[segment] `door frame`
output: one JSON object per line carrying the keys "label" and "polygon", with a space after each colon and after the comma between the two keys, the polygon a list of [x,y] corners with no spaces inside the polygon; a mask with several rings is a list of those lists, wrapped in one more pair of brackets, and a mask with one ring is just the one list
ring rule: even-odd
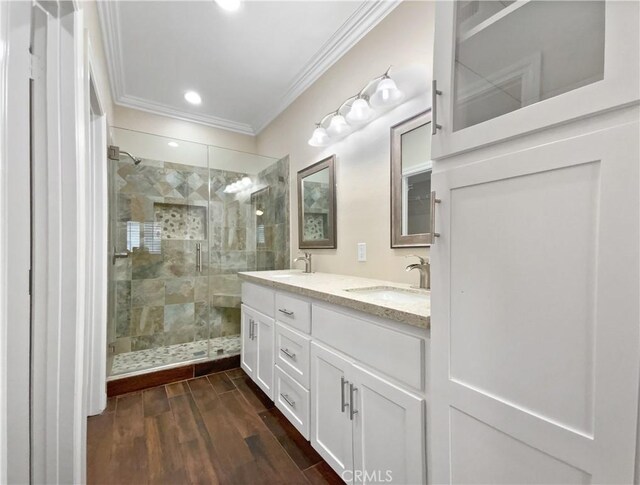
{"label": "door frame", "polygon": [[[0,93],[2,106],[0,122],[0,280],[0,483],[81,483],[85,481],[86,427],[85,349],[86,239],[86,128],[84,19],[78,2],[60,1],[0,2]],[[32,7],[44,15],[46,28],[46,47],[40,49],[49,68],[42,72],[29,53],[32,30]],[[40,74],[40,108],[36,124],[38,149],[33,151],[35,169],[31,173],[30,81]],[[34,277],[30,278],[32,253]],[[31,190],[31,182],[41,190]],[[39,234],[33,238],[32,226]],[[31,278],[33,299],[29,295]]]}
{"label": "door frame", "polygon": [[31,237],[29,203],[24,203],[26,194],[30,194],[29,87],[30,60],[28,53],[30,39],[31,5],[27,2],[0,2],[0,108],[0,470],[0,482],[7,483],[28,481],[30,477],[29,385],[30,349],[30,311],[29,278],[31,251],[28,243]]}

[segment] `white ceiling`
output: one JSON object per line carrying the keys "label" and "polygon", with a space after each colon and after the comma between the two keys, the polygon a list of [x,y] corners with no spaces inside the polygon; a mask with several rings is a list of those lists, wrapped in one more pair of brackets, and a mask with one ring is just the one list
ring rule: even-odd
{"label": "white ceiling", "polygon": [[[256,134],[273,119],[397,5],[399,1],[245,1],[239,11],[231,13],[220,9],[213,0],[197,1],[113,1],[103,0],[98,2],[114,97],[117,104],[202,123],[242,133]],[[182,96],[186,90],[196,90],[202,97],[202,105],[190,106]]]}

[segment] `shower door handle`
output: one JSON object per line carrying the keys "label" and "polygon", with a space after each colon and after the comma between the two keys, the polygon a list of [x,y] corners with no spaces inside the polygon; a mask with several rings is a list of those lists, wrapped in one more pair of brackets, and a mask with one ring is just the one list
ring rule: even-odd
{"label": "shower door handle", "polygon": [[196,271],[201,273],[202,271],[202,252],[201,243],[197,243],[196,246]]}
{"label": "shower door handle", "polygon": [[115,245],[113,248],[112,264],[115,265],[117,259],[121,259],[126,258],[130,255],[128,251],[122,252],[117,252]]}

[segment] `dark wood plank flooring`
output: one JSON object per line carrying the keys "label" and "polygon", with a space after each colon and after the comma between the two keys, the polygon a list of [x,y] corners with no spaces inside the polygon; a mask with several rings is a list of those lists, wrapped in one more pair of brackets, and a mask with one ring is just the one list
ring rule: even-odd
{"label": "dark wood plank flooring", "polygon": [[88,484],[247,484],[342,484],[339,477],[240,368],[199,377],[110,398],[105,413],[88,418],[87,479]]}

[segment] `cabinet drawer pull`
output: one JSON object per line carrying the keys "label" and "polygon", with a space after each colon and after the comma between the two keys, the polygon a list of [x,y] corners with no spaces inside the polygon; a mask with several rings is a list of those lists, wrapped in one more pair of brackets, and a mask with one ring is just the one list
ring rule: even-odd
{"label": "cabinet drawer pull", "polygon": [[291,400],[288,396],[289,395],[285,394],[281,393],[280,395],[291,407],[295,408],[295,401]]}
{"label": "cabinet drawer pull", "polygon": [[345,384],[349,384],[347,380],[345,380],[344,376],[341,376],[341,412],[343,412],[344,414],[345,408],[349,405],[346,403],[345,396]]}
{"label": "cabinet drawer pull", "polygon": [[435,209],[436,205],[442,201],[436,197],[436,192],[432,190],[431,195],[431,201],[430,199],[431,207],[431,232],[432,238],[440,237],[440,233],[436,233],[435,222]]}
{"label": "cabinet drawer pull", "polygon": [[288,316],[293,316],[294,314],[294,312],[286,309],[279,309],[278,311]]}
{"label": "cabinet drawer pull", "polygon": [[357,389],[353,384],[349,384],[350,386],[350,420],[354,421],[353,420],[354,416],[359,412],[355,409],[354,396],[354,395],[357,390]]}
{"label": "cabinet drawer pull", "polygon": [[281,348],[280,351],[286,355],[288,357],[293,360],[296,360],[296,354],[291,352],[286,348]]}
{"label": "cabinet drawer pull", "polygon": [[437,95],[441,95],[442,91],[437,89],[437,81],[433,79],[432,84],[431,98],[432,104],[431,108],[432,116],[432,135],[437,135],[437,130],[443,127],[437,123]]}

